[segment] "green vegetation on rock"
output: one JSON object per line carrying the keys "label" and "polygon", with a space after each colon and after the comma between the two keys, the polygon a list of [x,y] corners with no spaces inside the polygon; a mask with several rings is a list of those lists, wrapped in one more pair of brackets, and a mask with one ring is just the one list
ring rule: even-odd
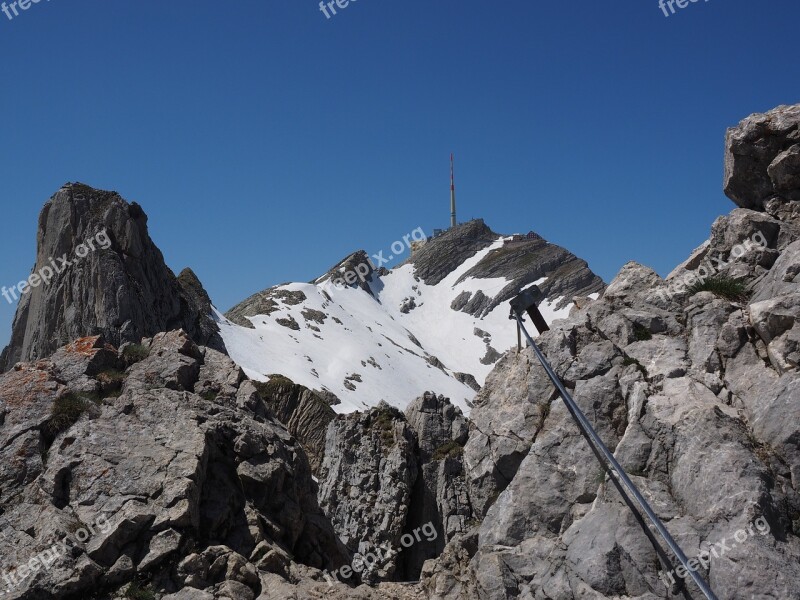
{"label": "green vegetation on rock", "polygon": [[456,458],[463,455],[464,447],[456,441],[451,440],[436,448],[432,455],[432,460],[441,460],[449,458]]}
{"label": "green vegetation on rock", "polygon": [[696,283],[688,289],[689,296],[704,291],[710,292],[717,296],[731,301],[738,302],[745,301],[749,296],[749,292],[744,282],[727,276],[716,276]]}
{"label": "green vegetation on rock", "polygon": [[122,354],[123,359],[125,360],[126,364],[131,365],[140,362],[149,356],[149,349],[141,344],[131,344],[124,347]]}

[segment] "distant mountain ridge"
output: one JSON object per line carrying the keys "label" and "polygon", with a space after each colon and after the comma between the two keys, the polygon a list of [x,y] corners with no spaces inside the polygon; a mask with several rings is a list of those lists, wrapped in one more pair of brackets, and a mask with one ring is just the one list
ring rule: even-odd
{"label": "distant mountain ridge", "polygon": [[[377,405],[382,400],[400,408],[429,389],[439,390],[468,414],[472,397],[503,352],[516,343],[515,327],[508,320],[507,301],[521,289],[535,283],[542,289],[542,308],[549,320],[567,316],[574,298],[600,294],[606,285],[589,268],[586,262],[535,234],[514,237],[497,234],[479,218],[449,229],[420,246],[409,259],[392,269],[376,268],[364,250],[353,252],[314,282],[285,284],[260,291],[233,308],[220,319],[221,334],[232,357],[253,378],[263,379],[279,373],[307,387],[332,393],[343,401],[337,410],[347,412]],[[350,285],[341,285],[347,272],[360,274]]]}

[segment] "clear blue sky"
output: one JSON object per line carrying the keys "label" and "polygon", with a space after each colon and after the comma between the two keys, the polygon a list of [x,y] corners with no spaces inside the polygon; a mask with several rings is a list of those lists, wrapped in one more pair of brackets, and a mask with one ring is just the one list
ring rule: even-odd
{"label": "clear blue sky", "polygon": [[[151,234],[175,272],[191,265],[219,307],[225,310],[257,290],[288,280],[310,280],[356,248],[376,253],[420,225],[427,231],[447,225],[449,208],[448,157],[455,151],[460,218],[483,217],[497,232],[534,231],[582,256],[608,282],[628,259],[648,264],[664,275],[707,237],[712,220],[734,208],[721,192],[724,130],[750,113],[800,101],[797,36],[800,8],[797,0],[714,0],[696,2],[666,18],[655,0],[579,0],[572,2],[445,0],[358,0],[327,21],[315,0],[139,0],[133,1],[43,0],[11,21],[0,13],[0,187],[2,198],[0,285],[12,285],[28,275],[34,260],[37,216],[42,204],[66,181],[81,181],[139,202],[150,216]],[[0,338],[7,339],[14,308],[0,298]]]}

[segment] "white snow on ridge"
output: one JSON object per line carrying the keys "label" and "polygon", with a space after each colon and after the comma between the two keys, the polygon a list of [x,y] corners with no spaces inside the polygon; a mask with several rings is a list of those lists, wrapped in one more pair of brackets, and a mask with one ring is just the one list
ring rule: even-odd
{"label": "white snow on ridge", "polygon": [[[343,401],[333,409],[341,413],[368,409],[383,400],[401,409],[427,390],[448,396],[467,415],[476,392],[453,377],[456,372],[472,374],[481,385],[494,365],[480,363],[487,351],[486,338],[494,350],[502,354],[516,343],[516,327],[508,318],[508,303],[503,303],[482,319],[451,309],[451,303],[460,293],[483,291],[486,296],[493,297],[509,283],[504,278],[484,279],[469,278],[457,284],[459,278],[503,242],[499,240],[491,246],[478,252],[435,286],[416,279],[411,263],[395,269],[372,287],[375,297],[360,289],[335,287],[330,280],[318,284],[292,283],[278,289],[305,293],[306,301],[292,306],[276,298],[280,308],[270,315],[249,317],[255,329],[240,327],[216,312],[224,342],[232,358],[251,377],[265,381],[271,374],[281,374],[310,389],[328,389]],[[557,298],[539,307],[548,322],[566,316],[570,308],[554,311]],[[318,323],[302,315],[308,308],[325,313],[324,323]],[[300,330],[289,329],[275,321],[292,317]],[[412,296],[416,306],[406,313],[400,312],[401,305]],[[445,366],[444,370],[430,365],[427,359],[433,355]],[[476,328],[491,336],[485,338],[474,333]]]}
{"label": "white snow on ridge", "polygon": [[[426,350],[441,360],[445,366],[455,371],[473,374],[480,385],[484,384],[486,376],[494,368],[494,364],[483,364],[479,361],[486,353],[486,344],[474,331],[478,329],[491,334],[491,346],[501,354],[516,344],[516,326],[509,319],[509,303],[503,303],[481,319],[464,312],[457,312],[450,308],[453,300],[463,292],[483,291],[486,296],[492,298],[510,282],[504,278],[479,279],[469,278],[457,284],[459,279],[492,251],[503,246],[501,239],[490,246],[478,252],[436,285],[430,286],[414,277],[412,265],[407,264],[382,278],[384,286],[378,297],[386,310],[416,336]],[[547,322],[567,316],[569,308],[557,311],[553,308],[559,299],[541,304],[540,309]],[[417,306],[407,314],[401,314],[399,308],[406,296],[414,296]],[[539,284],[545,281],[546,277],[534,282]]]}
{"label": "white snow on ridge", "polygon": [[[219,314],[221,334],[232,358],[250,376],[264,381],[272,374],[281,374],[300,384],[312,389],[328,389],[343,401],[333,408],[339,412],[350,412],[375,406],[382,400],[402,409],[425,390],[434,390],[449,397],[466,412],[470,411],[466,401],[472,398],[474,391],[426,362],[424,351],[415,345],[402,325],[394,321],[369,294],[359,289],[337,289],[330,285],[291,284],[282,289],[305,292],[307,299],[302,305],[285,306],[271,315],[250,318],[256,329],[243,328],[232,323]],[[319,334],[308,327],[302,311],[308,307],[328,314],[324,324],[308,323],[320,329]],[[301,330],[295,331],[278,324],[276,318],[294,317]],[[323,294],[324,289],[334,301],[329,302]]]}

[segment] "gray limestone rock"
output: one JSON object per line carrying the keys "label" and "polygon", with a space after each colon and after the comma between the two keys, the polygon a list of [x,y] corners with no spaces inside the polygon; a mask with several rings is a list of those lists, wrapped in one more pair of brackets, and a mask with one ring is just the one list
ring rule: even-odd
{"label": "gray limestone rock", "polygon": [[410,260],[414,265],[416,275],[429,285],[437,284],[466,260],[477,252],[491,245],[498,238],[482,220],[474,220],[457,226],[446,231],[439,236],[430,240],[417,251]]}
{"label": "gray limestone rock", "polygon": [[417,575],[421,570],[424,562],[441,554],[445,544],[455,536],[467,530],[467,524],[473,516],[464,474],[463,449],[469,434],[468,423],[459,409],[450,403],[448,398],[428,392],[412,402],[405,411],[407,421],[416,434],[418,461],[420,472],[412,491],[409,520],[406,529],[412,531],[418,527],[434,527],[437,538],[432,543],[416,546],[405,551],[401,557],[406,575]]}
{"label": "gray limestone rock", "polygon": [[306,451],[313,472],[317,474],[323,462],[328,426],[335,418],[336,414],[327,402],[316,392],[292,382],[287,378],[276,376],[266,383],[257,383],[256,388],[269,409],[282,424],[300,441]]}
{"label": "gray limestone rock", "polygon": [[[729,548],[701,569],[720,599],[743,599],[743,590],[759,590],[760,598],[793,598],[792,580],[800,576],[800,445],[797,360],[800,336],[797,320],[797,231],[791,222],[739,208],[713,226],[712,239],[681,267],[697,269],[712,251],[726,253],[727,273],[748,276],[754,292],[750,306],[711,294],[664,293],[680,269],[665,282],[651,270],[630,262],[609,285],[602,297],[553,325],[538,341],[555,369],[587,416],[691,559],[727,542]],[[671,598],[664,564],[590,451],[564,405],[528,353],[511,351],[500,360],[476,399],[464,460],[471,501],[481,522],[473,543],[454,537],[438,559],[426,562],[420,582],[431,598],[527,598],[541,600],[621,600]],[[730,255],[734,248],[761,231],[766,241],[748,258]],[[688,581],[686,592],[695,598],[698,590]]]}
{"label": "gray limestone rock", "polygon": [[[21,365],[0,377],[0,434],[4,439],[0,475],[4,527],[0,550],[8,567],[21,564],[55,541],[69,549],[54,568],[22,581],[18,589],[19,598],[76,597],[96,591],[98,585],[114,587],[144,572],[166,592],[177,592],[183,584],[250,591],[254,599],[262,590],[256,567],[245,558],[262,542],[276,545],[313,568],[336,568],[346,560],[346,554],[319,507],[316,486],[303,450],[282,425],[257,407],[237,403],[237,394],[250,383],[227,357],[211,349],[197,346],[183,330],[155,335],[148,356],[122,372],[113,348],[97,337],[80,340],[57,351],[51,358]],[[99,380],[112,371],[122,374],[121,389],[105,393],[99,383],[92,394],[71,391],[74,381]],[[194,394],[194,389],[219,388],[216,396]],[[197,548],[206,559],[189,559],[189,548]],[[173,566],[184,564],[184,576],[176,578]]]}
{"label": "gray limestone rock", "polygon": [[797,145],[800,141],[800,105],[778,107],[766,113],[751,114],[737,126],[729,129],[726,136],[724,189],[726,194],[739,206],[761,210],[765,200],[777,194],[787,200],[800,200],[797,176]]}
{"label": "gray limestone rock", "polygon": [[392,579],[398,566],[397,556],[391,552],[401,548],[401,539],[408,522],[411,493],[418,474],[417,456],[415,452],[416,436],[401,412],[383,403],[368,412],[337,416],[329,425],[320,477],[319,501],[340,539],[352,555],[380,551],[380,556],[361,572],[361,578],[366,581]]}

